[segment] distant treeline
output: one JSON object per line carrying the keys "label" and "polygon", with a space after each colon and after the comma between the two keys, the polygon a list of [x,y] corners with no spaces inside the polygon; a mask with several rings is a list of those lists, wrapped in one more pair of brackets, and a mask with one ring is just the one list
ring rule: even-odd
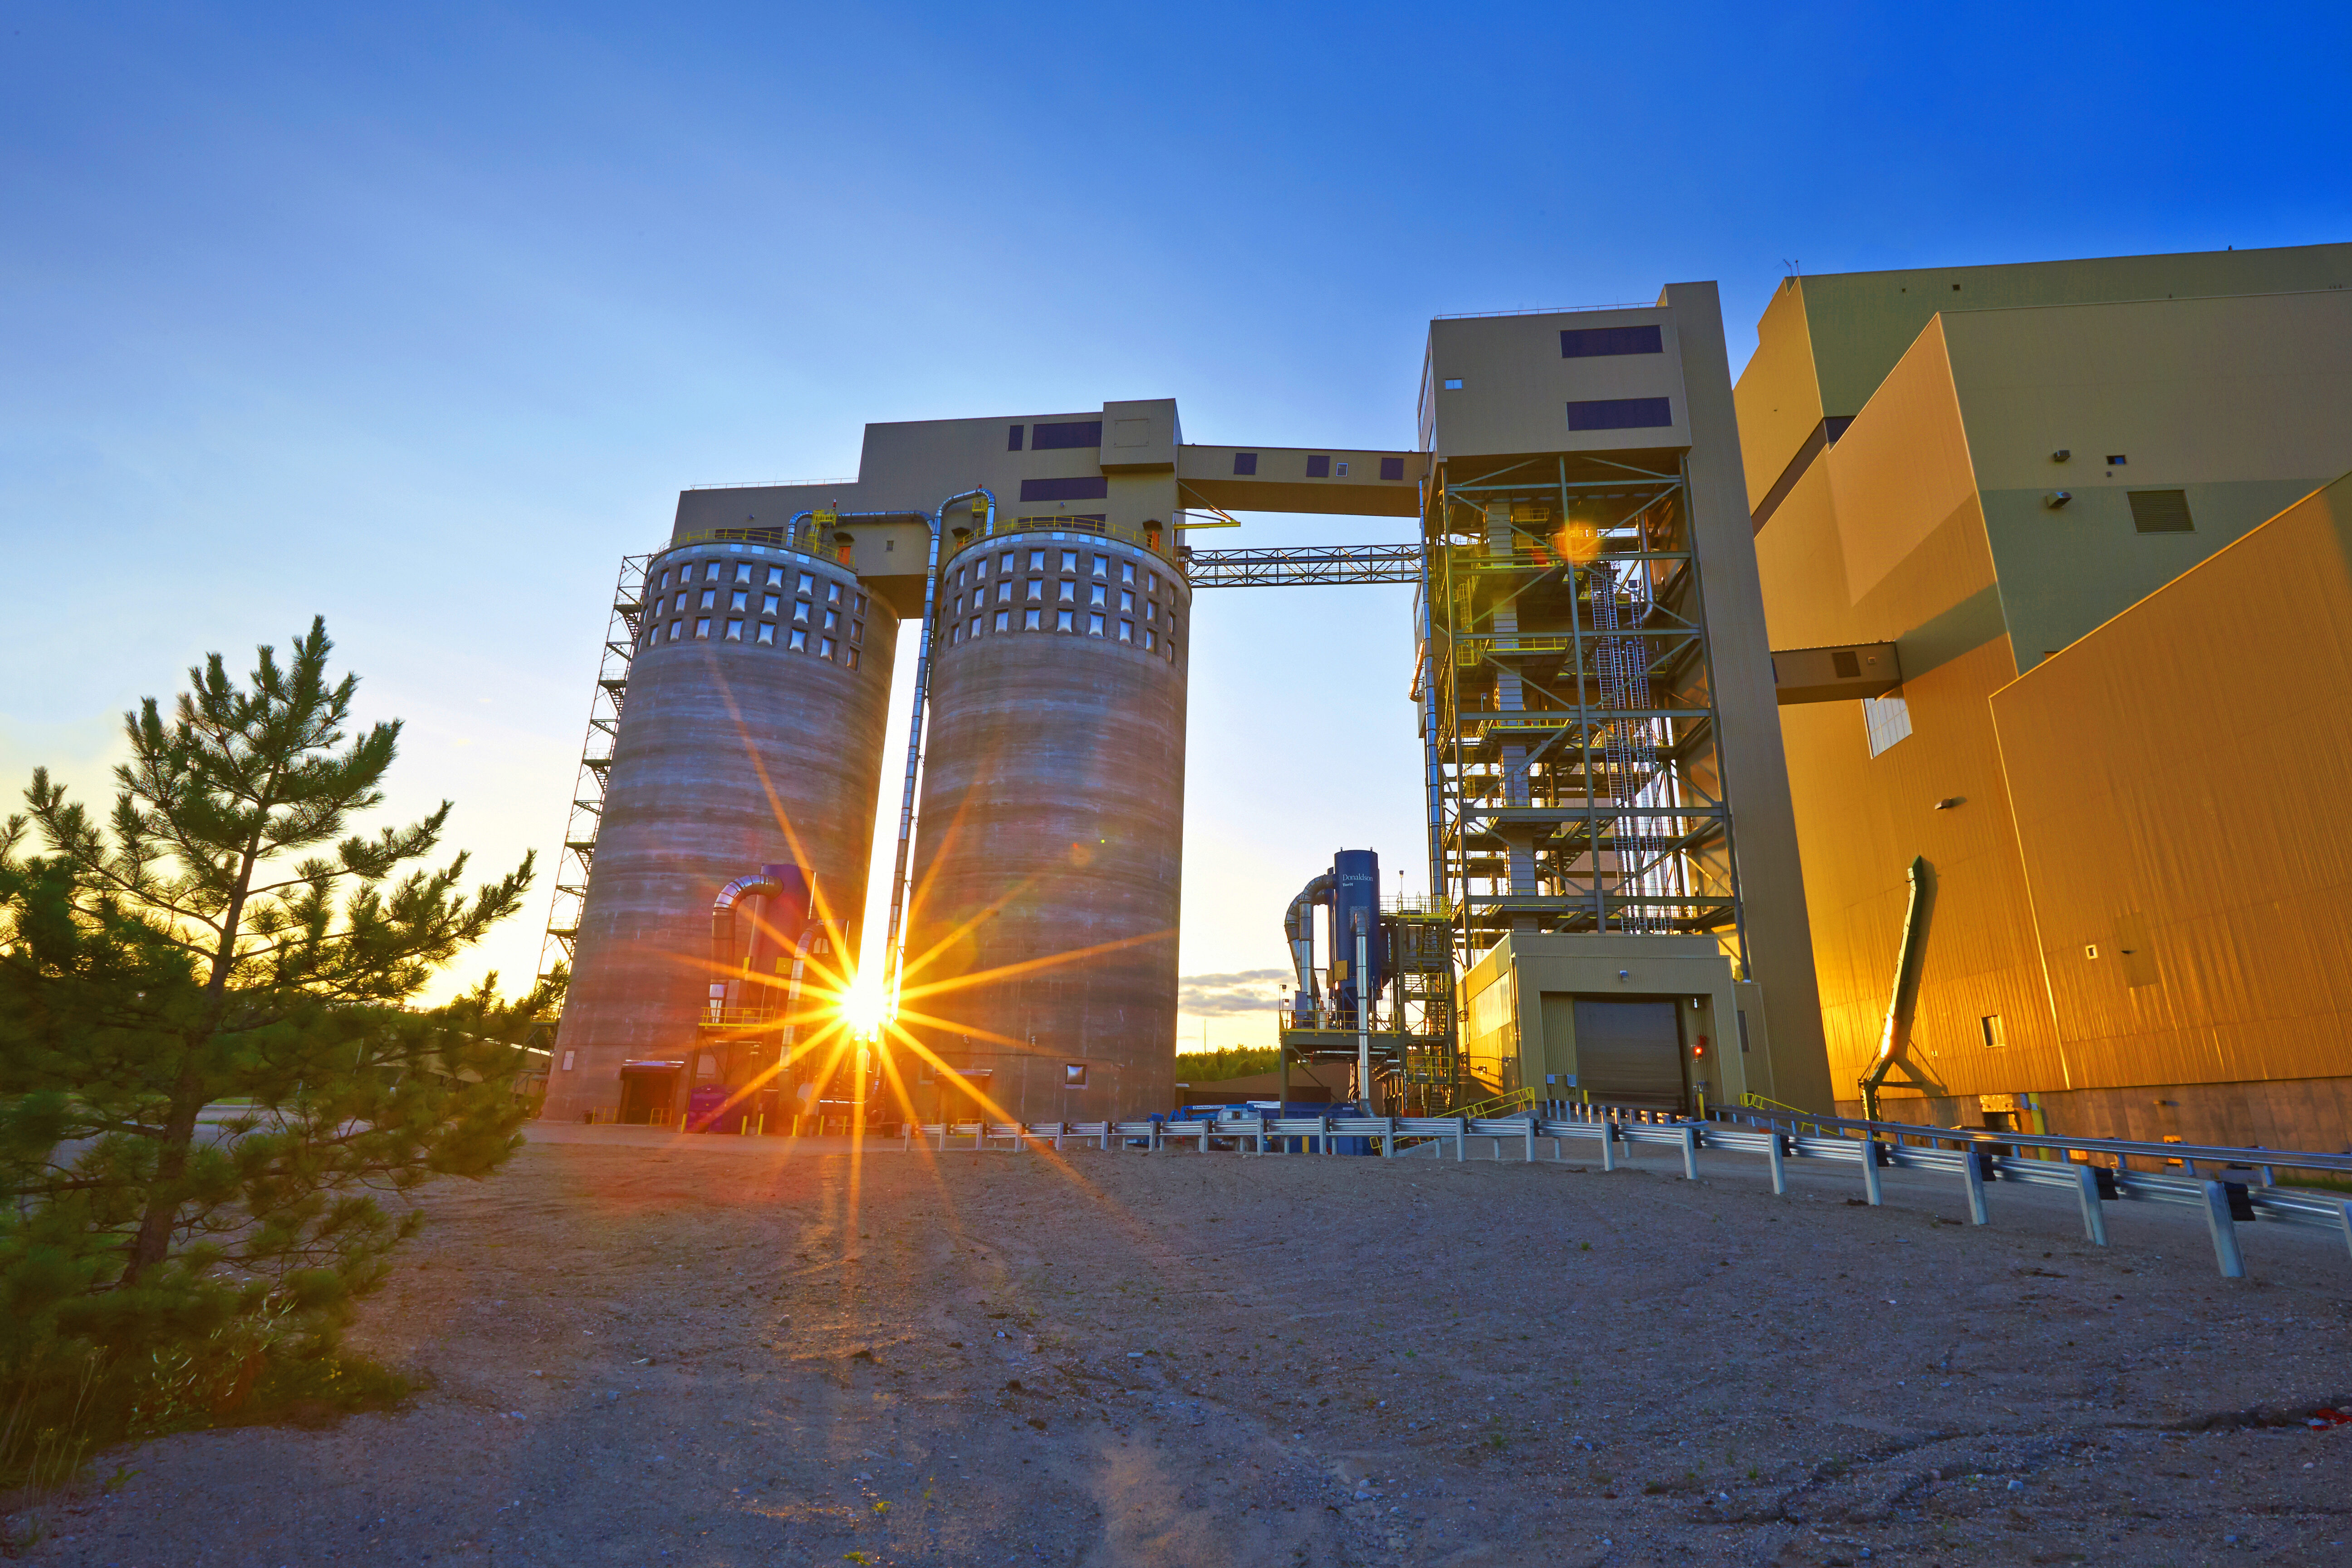
{"label": "distant treeline", "polygon": [[1278,1067],[1278,1052],[1276,1047],[1221,1048],[1210,1051],[1180,1052],[1177,1057],[1177,1082],[1197,1084],[1272,1072]]}

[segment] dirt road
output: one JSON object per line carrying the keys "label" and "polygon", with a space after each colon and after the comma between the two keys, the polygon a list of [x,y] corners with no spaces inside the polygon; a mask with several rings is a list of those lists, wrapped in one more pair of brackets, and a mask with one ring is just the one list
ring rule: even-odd
{"label": "dirt road", "polygon": [[2352,1563],[2352,1426],[2313,1429],[2307,1413],[2352,1399],[2352,1258],[2325,1236],[2243,1226],[2252,1280],[2221,1281],[2194,1215],[2111,1205],[2112,1248],[2083,1244],[2070,1204],[1995,1186],[1993,1226],[1964,1226],[1961,1197],[1889,1172],[1887,1207],[1852,1206],[1852,1182],[1800,1167],[1790,1198],[1771,1197],[1749,1161],[1711,1156],[1697,1184],[1666,1165],[1607,1173],[1570,1164],[1181,1154],[787,1154],[777,1142],[548,1128],[500,1178],[429,1191],[430,1226],[353,1336],[358,1346],[433,1380],[411,1407],[322,1430],[234,1430],[174,1438],[100,1461],[89,1488],[48,1508],[33,1561],[77,1568],[388,1563],[676,1565],[814,1564]]}

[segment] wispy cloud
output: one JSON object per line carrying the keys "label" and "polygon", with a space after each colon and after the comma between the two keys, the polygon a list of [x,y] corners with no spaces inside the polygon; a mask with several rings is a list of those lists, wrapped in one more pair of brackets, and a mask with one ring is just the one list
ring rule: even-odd
{"label": "wispy cloud", "polygon": [[1279,987],[1294,978],[1288,969],[1266,969],[1186,976],[1180,978],[1180,1011],[1195,1016],[1213,1016],[1263,1013],[1279,1002]]}

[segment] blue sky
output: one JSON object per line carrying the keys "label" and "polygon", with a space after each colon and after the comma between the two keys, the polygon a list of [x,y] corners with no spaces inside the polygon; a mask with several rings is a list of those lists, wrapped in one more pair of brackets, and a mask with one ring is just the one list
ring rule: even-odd
{"label": "blue sky", "polygon": [[[1431,313],[1647,300],[1667,280],[1718,279],[1737,366],[1782,274],[2352,238],[2339,85],[2352,13],[2332,6],[639,6],[0,5],[0,505],[15,616],[0,654],[0,781],[15,790],[35,763],[101,785],[120,711],[214,647],[238,657],[325,614],[372,716],[408,720],[396,804],[457,800],[452,833],[488,869],[558,840],[616,558],[664,536],[681,485],[850,473],[862,424],[1174,395],[1193,439],[1272,445],[1409,446],[1422,337]],[[1370,844],[1422,887],[1403,589],[1204,595],[1194,641],[1184,973],[1223,977],[1280,967],[1282,906],[1334,847]],[[1219,1046],[1269,1039],[1271,1018],[1203,981],[1184,1033]],[[1258,520],[1217,544],[1402,537],[1397,521]],[[483,955],[513,977],[534,966],[541,906]]]}

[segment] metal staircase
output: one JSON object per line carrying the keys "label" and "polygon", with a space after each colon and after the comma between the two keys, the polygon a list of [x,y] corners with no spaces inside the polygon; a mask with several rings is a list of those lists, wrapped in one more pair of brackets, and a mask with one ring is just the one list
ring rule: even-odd
{"label": "metal staircase", "polygon": [[606,785],[642,616],[645,574],[651,554],[624,555],[618,574],[570,811],[567,817],[539,965],[541,976],[571,964],[604,804]]}

